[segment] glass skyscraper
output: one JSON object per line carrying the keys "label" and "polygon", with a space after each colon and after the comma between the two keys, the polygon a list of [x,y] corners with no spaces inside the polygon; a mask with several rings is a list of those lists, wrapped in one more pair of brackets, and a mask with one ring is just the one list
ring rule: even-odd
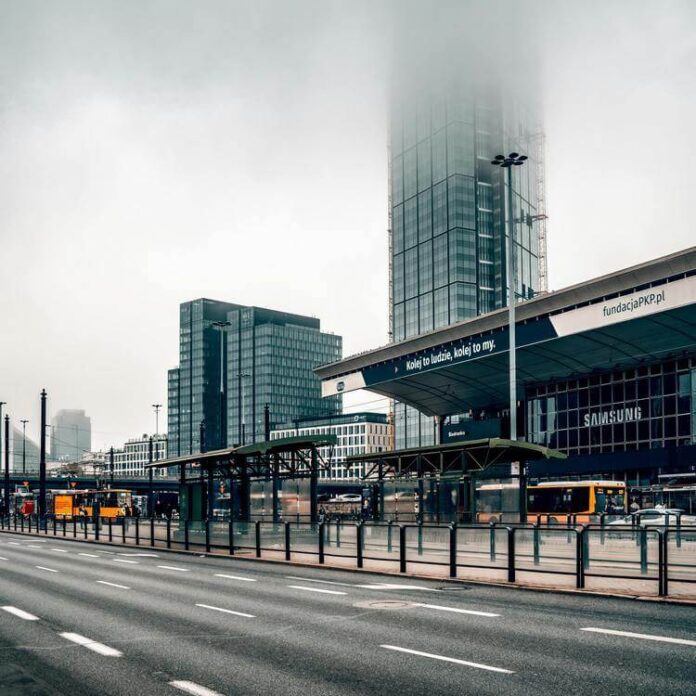
{"label": "glass skyscraper", "polygon": [[[168,428],[170,457],[200,451],[201,422],[205,424],[205,450],[264,440],[264,406],[268,403],[272,422],[287,422],[300,417],[334,415],[341,411],[341,397],[321,399],[320,379],[312,372],[316,366],[340,360],[342,353],[342,337],[320,331],[320,319],[259,308],[201,299],[181,304],[180,313],[180,365],[168,371]],[[225,326],[214,326],[223,321]]]}
{"label": "glass skyscraper", "polygon": [[[536,222],[538,215],[538,146],[541,136],[538,121],[517,100],[504,98],[497,90],[457,76],[429,83],[421,89],[405,89],[392,99],[390,162],[390,324],[392,341],[397,342],[507,306],[506,249],[508,215],[512,214],[515,225],[514,241],[515,287],[518,300],[531,297],[539,291],[539,237]],[[433,420],[402,404],[395,404],[395,435],[397,448],[432,444],[436,436]],[[530,156],[526,164],[513,171],[513,211],[506,210],[506,183],[503,170],[489,164],[495,154],[517,151]]]}

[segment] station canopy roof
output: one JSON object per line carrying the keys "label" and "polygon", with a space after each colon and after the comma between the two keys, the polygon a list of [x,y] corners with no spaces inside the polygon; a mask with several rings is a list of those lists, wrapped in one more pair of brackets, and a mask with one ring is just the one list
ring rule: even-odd
{"label": "station canopy roof", "polygon": [[[627,368],[696,350],[696,246],[684,251],[519,303],[516,308],[517,375],[519,384],[545,383],[602,370]],[[359,389],[365,389],[413,406],[426,415],[445,416],[507,403],[508,397],[509,338],[507,309],[501,309],[439,330],[351,357],[315,370],[322,381],[322,396],[328,396]]]}

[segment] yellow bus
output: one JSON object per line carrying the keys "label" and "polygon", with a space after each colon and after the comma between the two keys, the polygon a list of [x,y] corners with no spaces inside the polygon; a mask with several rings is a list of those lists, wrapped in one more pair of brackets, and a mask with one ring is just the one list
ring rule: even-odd
{"label": "yellow bus", "polygon": [[527,487],[527,514],[529,522],[534,522],[538,516],[542,523],[565,523],[569,516],[573,516],[577,524],[595,522],[601,513],[620,515],[626,514],[626,487],[624,482],[605,480],[589,480],[587,481],[553,481],[541,483]]}
{"label": "yellow bus", "polygon": [[124,507],[132,508],[132,494],[130,490],[124,489],[97,489],[95,490],[82,490],[56,491],[53,495],[53,513],[58,517],[70,518],[80,515],[80,508],[84,507],[86,516],[92,517],[97,505],[100,517],[107,518],[115,518],[124,516]]}

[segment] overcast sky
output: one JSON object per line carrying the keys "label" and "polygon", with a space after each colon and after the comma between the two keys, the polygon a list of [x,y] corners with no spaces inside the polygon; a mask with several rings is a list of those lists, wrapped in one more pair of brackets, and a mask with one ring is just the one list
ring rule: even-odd
{"label": "overcast sky", "polygon": [[[404,3],[306,1],[234,2],[0,0],[0,400],[9,402],[13,419],[29,418],[27,432],[36,437],[40,388],[49,390],[49,411],[83,407],[92,418],[94,447],[120,445],[126,438],[154,430],[153,402],[166,403],[166,370],[178,361],[178,303],[200,296],[319,316],[324,329],[343,335],[345,354],[376,347],[387,341],[387,89],[394,14]],[[483,8],[495,7],[501,28],[485,50],[517,50],[514,42],[534,41],[538,48],[547,141],[547,192],[550,287],[555,289],[695,244],[691,166],[696,152],[696,4],[690,0],[514,3],[533,14],[534,32],[520,30],[500,12],[502,3],[431,2],[421,4],[456,22],[475,22]],[[362,394],[356,408],[375,398]]]}

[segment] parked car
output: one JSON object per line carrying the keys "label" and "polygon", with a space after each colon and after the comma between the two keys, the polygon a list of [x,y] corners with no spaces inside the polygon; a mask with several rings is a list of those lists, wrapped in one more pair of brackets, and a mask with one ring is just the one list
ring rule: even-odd
{"label": "parked car", "polygon": [[667,523],[670,526],[676,526],[678,518],[681,517],[681,526],[696,526],[696,516],[687,514],[682,510],[674,508],[651,508],[637,511],[631,514],[615,519],[608,523],[608,526],[630,526],[634,525],[646,528],[657,528],[664,527]]}

